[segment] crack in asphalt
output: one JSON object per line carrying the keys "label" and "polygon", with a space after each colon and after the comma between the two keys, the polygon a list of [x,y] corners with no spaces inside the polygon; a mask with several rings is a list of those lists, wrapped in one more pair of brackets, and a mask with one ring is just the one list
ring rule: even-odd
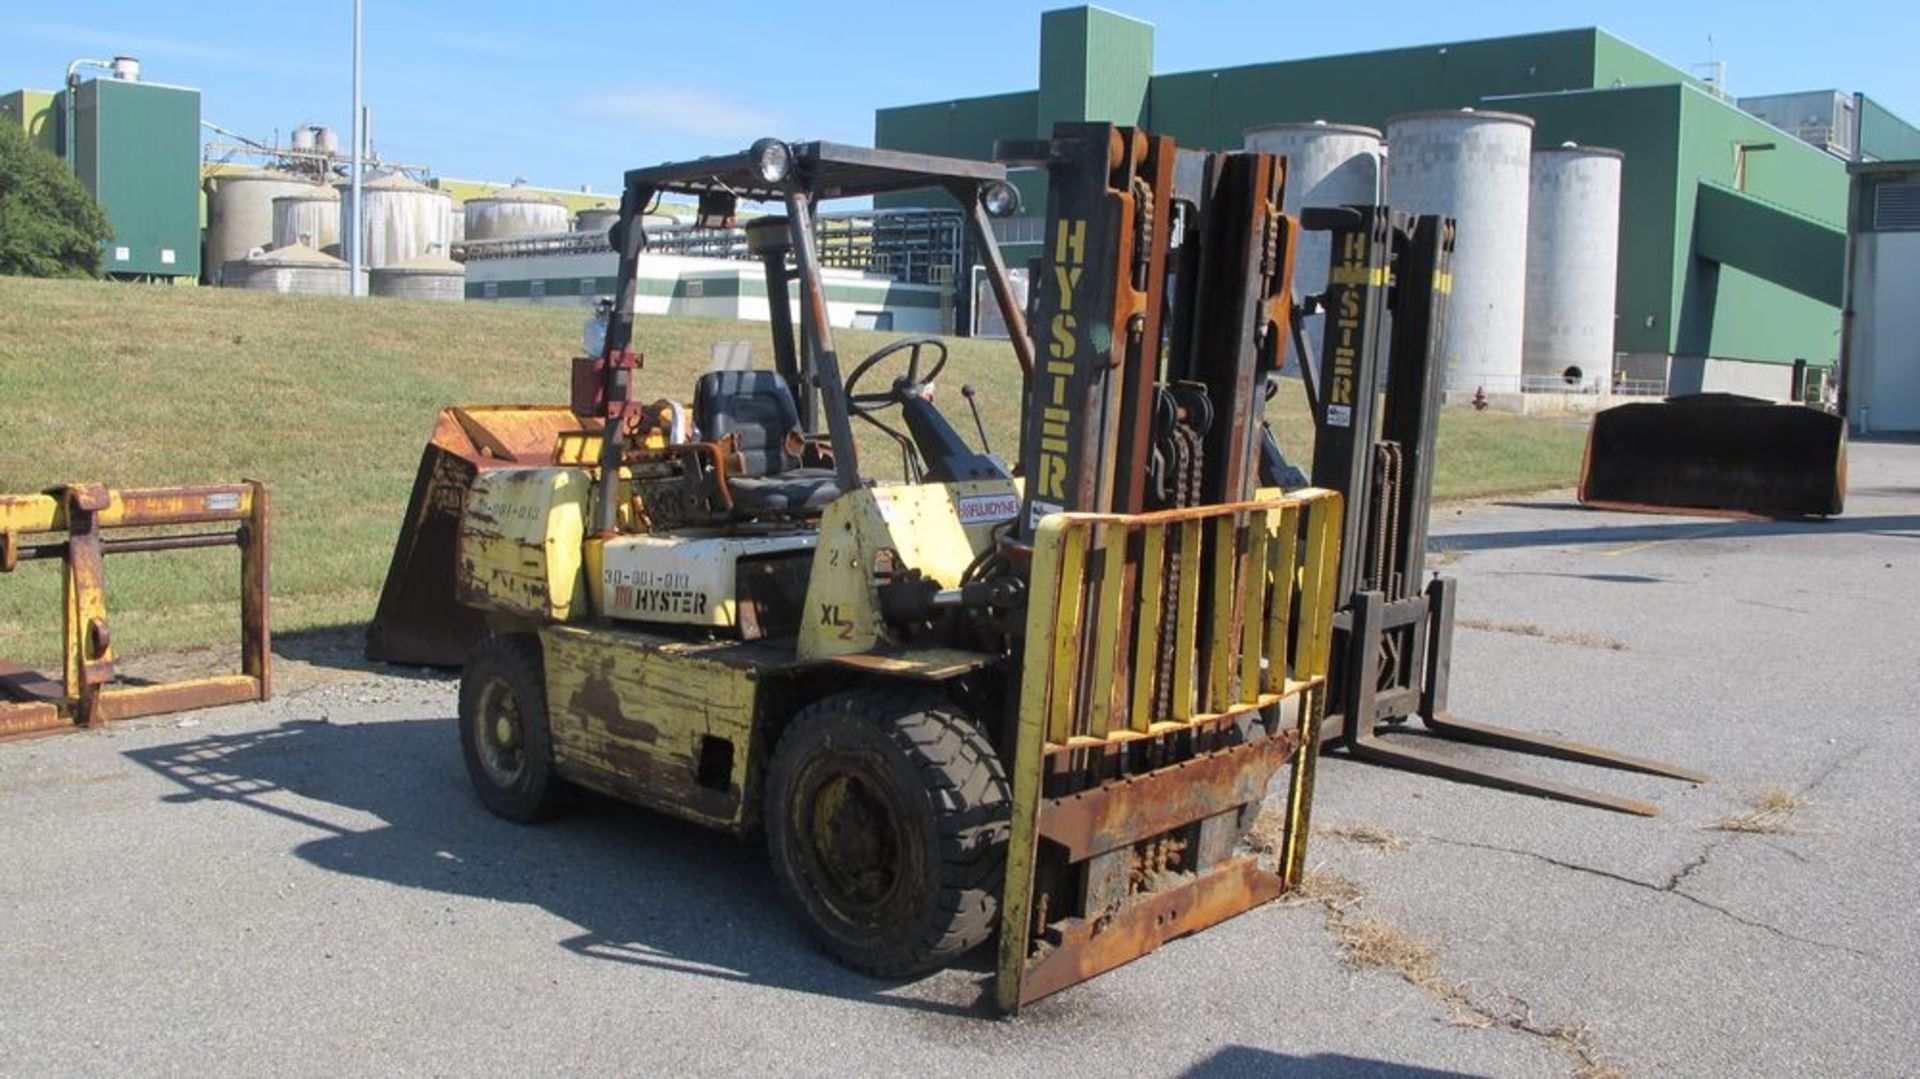
{"label": "crack in asphalt", "polygon": [[1679,884],[1706,864],[1713,850],[1726,841],[1717,840],[1706,845],[1701,852],[1678,870],[1662,885],[1615,872],[1559,859],[1530,850],[1422,834],[1421,838],[1439,844],[1530,858],[1559,868],[1586,874],[1660,894],[1675,896],[1748,927],[1761,930],[1784,940],[1812,947],[1844,953],[1866,960],[1875,958],[1871,953],[1839,943],[1798,936],[1765,922],[1745,916],[1680,888]]}
{"label": "crack in asphalt", "polygon": [[1714,849],[1718,846],[1720,841],[1714,841],[1705,845],[1697,856],[1676,870],[1663,885],[1659,886],[1656,890],[1666,892],[1676,892],[1680,883],[1707,863]]}
{"label": "crack in asphalt", "polygon": [[1820,769],[1818,773],[1800,788],[1800,793],[1804,795],[1812,792],[1830,780],[1842,767],[1846,766],[1876,747],[1876,742],[1869,741],[1860,743],[1849,750],[1839,754]]}

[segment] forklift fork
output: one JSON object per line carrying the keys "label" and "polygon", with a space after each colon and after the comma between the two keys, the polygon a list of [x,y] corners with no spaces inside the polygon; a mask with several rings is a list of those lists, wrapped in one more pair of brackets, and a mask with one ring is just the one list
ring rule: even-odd
{"label": "forklift fork", "polygon": [[[1656,816],[1659,810],[1649,802],[1602,792],[1578,785],[1517,772],[1495,765],[1466,762],[1410,744],[1411,738],[1386,736],[1374,715],[1385,602],[1379,592],[1364,593],[1353,606],[1347,660],[1353,673],[1347,684],[1358,688],[1345,722],[1335,724],[1338,745],[1352,758],[1454,781],[1642,816]],[[1435,653],[1427,666],[1419,713],[1425,728],[1432,736],[1505,750],[1696,782],[1707,782],[1708,776],[1669,764],[1572,741],[1460,718],[1445,709],[1447,654],[1450,648],[1452,580],[1439,580],[1429,588],[1428,633]]]}

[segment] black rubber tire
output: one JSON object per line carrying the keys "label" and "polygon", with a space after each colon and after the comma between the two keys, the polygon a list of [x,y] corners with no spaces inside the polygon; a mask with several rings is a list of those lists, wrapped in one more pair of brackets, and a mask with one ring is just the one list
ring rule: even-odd
{"label": "black rubber tire", "polygon": [[[469,654],[462,673],[459,700],[459,729],[464,761],[478,797],[492,813],[509,820],[528,824],[551,817],[569,802],[574,788],[555,774],[540,647],[536,638],[521,635],[487,637]],[[499,693],[509,695],[517,720],[517,767],[507,767],[498,738],[490,738],[482,708],[495,708]]]}
{"label": "black rubber tire", "polygon": [[[770,856],[778,882],[827,951],[847,967],[881,978],[906,978],[939,969],[990,938],[997,927],[1010,817],[1010,789],[998,755],[974,722],[948,701],[921,691],[883,688],[843,692],[805,707],[794,718],[776,747],[766,786],[765,822]],[[880,893],[869,900],[841,886],[849,867],[822,854],[823,812],[837,823],[846,818],[821,804],[846,805],[856,798],[864,809],[853,814],[864,822],[879,812],[887,839],[877,860],[891,866],[862,873],[856,889]]]}

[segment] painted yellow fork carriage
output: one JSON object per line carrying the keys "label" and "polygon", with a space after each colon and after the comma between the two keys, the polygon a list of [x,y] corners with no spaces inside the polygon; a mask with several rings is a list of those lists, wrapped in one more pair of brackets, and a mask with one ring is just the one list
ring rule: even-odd
{"label": "painted yellow fork carriage", "polygon": [[[751,539],[584,535],[593,488],[586,468],[502,468],[476,478],[462,519],[455,589],[462,602],[489,612],[497,637],[533,641],[545,730],[523,736],[520,712],[487,709],[488,677],[469,662],[462,717],[513,766],[527,749],[548,754],[554,777],[740,835],[767,826],[770,847],[781,842],[772,792],[794,716],[833,692],[898,689],[962,699],[967,678],[1001,678],[1003,713],[988,767],[1011,791],[992,807],[1003,821],[966,831],[966,846],[1006,845],[981,865],[1006,864],[1002,881],[987,881],[973,943],[1000,931],[997,1006],[1007,1012],[1281,895],[1302,870],[1329,652],[1341,498],[1331,491],[1263,492],[1255,501],[1135,515],[1056,514],[1044,519],[1032,549],[1026,609],[1011,655],[918,645],[886,621],[880,596],[885,579],[909,567],[951,587],[997,540],[966,508],[1017,501],[1017,485],[1004,481],[869,487],[840,495],[817,523]],[[804,616],[795,635],[740,639],[611,620],[622,544],[760,543],[804,564]],[[1284,813],[1258,853],[1245,840],[1275,775],[1290,768]],[[824,784],[815,797],[839,805],[848,787]],[[739,610],[714,609],[715,625],[744,625]],[[809,810],[816,834],[837,810]]]}
{"label": "painted yellow fork carriage", "polygon": [[[1133,515],[1055,514],[1036,533],[1014,758],[1012,831],[1004,896],[995,1002],[1005,1013],[1275,898],[1296,883],[1303,868],[1331,637],[1332,598],[1338,561],[1340,497],[1331,491],[1307,490],[1246,503]],[[1277,770],[1292,768],[1270,869],[1241,844]],[[1098,761],[1126,754],[1133,744],[1168,763],[1103,779]],[[1062,892],[1077,893],[1070,911],[1048,910]]]}

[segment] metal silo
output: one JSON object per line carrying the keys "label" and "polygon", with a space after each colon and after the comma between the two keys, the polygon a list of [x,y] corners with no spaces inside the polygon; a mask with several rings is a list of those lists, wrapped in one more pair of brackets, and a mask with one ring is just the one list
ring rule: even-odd
{"label": "metal silo", "polygon": [[374,296],[445,302],[462,302],[465,294],[465,267],[436,250],[405,261],[377,268],[370,272],[370,294]]}
{"label": "metal silo", "polygon": [[619,212],[617,207],[607,206],[596,206],[582,209],[575,214],[574,232],[592,233],[604,236],[618,220]]}
{"label": "metal silo", "polygon": [[1591,386],[1608,378],[1613,364],[1623,155],[1617,150],[1567,145],[1533,154],[1527,246],[1524,348],[1524,373],[1537,385]]}
{"label": "metal silo", "polygon": [[[365,242],[362,263],[370,269],[401,262],[425,253],[434,244],[445,250],[451,245],[453,232],[450,194],[423,186],[395,172],[362,184],[362,199],[366,225],[361,234]],[[342,195],[342,237],[354,232],[351,198],[347,197],[348,184],[336,184]]]}
{"label": "metal silo", "polygon": [[303,242],[312,247],[322,249],[339,244],[340,235],[341,198],[334,188],[321,184],[311,184],[302,192],[278,196],[272,202],[272,243],[275,248]]}
{"label": "metal silo", "polygon": [[484,241],[569,231],[569,217],[565,204],[556,199],[518,187],[499,189],[489,195],[468,199],[465,204],[465,238],[469,241]]}
{"label": "metal silo", "polygon": [[[1323,122],[1262,125],[1245,131],[1245,149],[1283,155],[1288,159],[1283,212],[1297,216],[1303,208],[1377,204],[1380,200],[1383,167],[1381,133],[1374,128]],[[1303,232],[1297,243],[1294,280],[1296,296],[1314,295],[1325,290],[1330,260],[1330,240],[1325,232]],[[1307,319],[1306,338],[1317,348],[1321,345],[1321,315]],[[1289,350],[1290,366],[1298,363]]]}
{"label": "metal silo", "polygon": [[255,251],[246,258],[228,261],[223,267],[223,279],[229,287],[294,294],[348,295],[349,265],[301,243],[269,250]]}
{"label": "metal silo", "polygon": [[1464,109],[1413,113],[1389,121],[1386,199],[1394,209],[1414,213],[1441,213],[1455,218],[1457,227],[1447,331],[1442,348],[1448,389],[1514,393],[1521,389],[1530,158],[1533,120],[1520,115]]}
{"label": "metal silo", "polygon": [[210,282],[221,283],[226,263],[245,258],[253,249],[271,246],[274,242],[273,201],[280,196],[301,193],[313,186],[310,181],[289,173],[269,171],[256,171],[211,175],[204,180],[208,213],[206,253]]}

